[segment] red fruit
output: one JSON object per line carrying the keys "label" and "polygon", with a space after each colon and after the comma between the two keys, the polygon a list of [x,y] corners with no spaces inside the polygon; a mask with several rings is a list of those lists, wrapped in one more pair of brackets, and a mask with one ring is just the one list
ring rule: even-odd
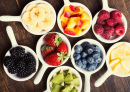
{"label": "red fruit", "polygon": [[110,36],[105,33],[103,33],[100,35],[106,39],[110,39]]}
{"label": "red fruit", "polygon": [[64,16],[65,17],[69,18],[71,15],[71,14],[72,13],[65,11]]}
{"label": "red fruit", "polygon": [[94,29],[95,33],[99,35],[100,33],[101,35],[104,31],[104,30],[103,26],[99,25],[100,24],[95,24]]}
{"label": "red fruit", "polygon": [[116,36],[117,34],[115,32],[111,35],[113,36]]}
{"label": "red fruit", "polygon": [[76,7],[74,12],[78,13],[79,11],[80,13],[80,8],[78,7]]}
{"label": "red fruit", "polygon": [[65,28],[64,33],[74,36],[76,35],[76,31],[73,31],[67,28]]}
{"label": "red fruit", "polygon": [[81,28],[84,22],[85,21],[79,20],[79,23],[78,21],[77,26],[79,26]]}
{"label": "red fruit", "polygon": [[111,14],[111,18],[113,19],[119,23],[121,23],[122,19],[121,21],[122,16],[121,12],[117,10],[115,12],[114,10]]}
{"label": "red fruit", "polygon": [[104,33],[109,36],[112,36],[114,32],[115,31],[113,27],[109,26],[105,25],[107,26],[104,26]]}
{"label": "red fruit", "polygon": [[101,20],[105,20],[111,17],[110,16],[110,15],[108,11],[104,10],[100,11],[100,13],[98,14],[98,18]]}
{"label": "red fruit", "polygon": [[97,20],[97,24],[99,24],[103,26],[106,25],[106,21],[98,19]]}
{"label": "red fruit", "polygon": [[74,14],[76,15],[72,15],[71,17],[80,17],[82,15],[78,14]]}
{"label": "red fruit", "polygon": [[62,41],[58,47],[55,49],[59,52],[64,52],[66,54],[68,51],[68,49],[64,41]]}
{"label": "red fruit", "polygon": [[114,26],[118,23],[113,19],[110,19],[110,18],[106,20],[108,26]]}
{"label": "red fruit", "polygon": [[72,10],[70,11],[75,11],[76,7],[72,5],[69,5],[69,8]]}
{"label": "red fruit", "polygon": [[67,26],[67,23],[62,22],[62,27],[64,30]]}
{"label": "red fruit", "polygon": [[118,35],[123,35],[125,33],[125,29],[123,25],[119,24],[115,27],[115,33]]}
{"label": "red fruit", "polygon": [[62,41],[62,40],[57,33],[50,33],[46,35],[43,39],[44,43],[52,47],[54,47],[59,46],[59,45]]}
{"label": "red fruit", "polygon": [[42,46],[42,48],[41,49],[43,58],[45,58],[47,55],[53,51],[54,51],[54,47],[48,46]]}

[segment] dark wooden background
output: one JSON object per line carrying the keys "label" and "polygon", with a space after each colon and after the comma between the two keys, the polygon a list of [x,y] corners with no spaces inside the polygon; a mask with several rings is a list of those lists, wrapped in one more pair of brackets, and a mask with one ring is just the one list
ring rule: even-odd
{"label": "dark wooden background", "polygon": [[[49,74],[53,69],[54,68],[50,68],[46,71],[42,80],[38,85],[34,85],[33,81],[35,77],[35,76],[31,79],[25,82],[18,82],[13,80],[8,77],[4,71],[3,66],[3,59],[5,54],[10,47],[11,49],[11,44],[6,32],[6,26],[10,25],[13,28],[18,44],[23,45],[29,46],[30,47],[35,51],[37,42],[40,37],[41,36],[36,36],[29,33],[24,29],[21,23],[15,22],[5,23],[0,21],[0,92],[44,92],[42,91],[46,89],[46,81]],[[91,76],[91,92],[130,92],[130,77],[126,78],[121,78],[114,76],[110,76],[101,87],[96,88],[94,85],[95,82],[107,69],[105,64],[104,67],[99,71]],[[21,14],[21,12],[25,5],[31,1],[33,0],[0,0],[0,16],[3,15],[12,15],[16,16]],[[129,17],[130,13],[130,0],[109,0],[109,6],[113,8],[115,8],[119,10],[126,16],[128,24],[128,27],[127,32],[125,36],[121,41],[125,41],[130,42],[130,27],[129,29],[130,19]],[[90,10],[93,16],[102,8],[102,5],[101,0],[69,0],[72,2],[78,2],[83,4],[87,6]],[[72,38],[68,37],[68,38],[70,41],[72,46],[78,41],[85,38],[87,39],[88,38],[97,39],[94,35],[92,31],[92,29],[90,29],[90,30],[88,33],[81,37],[77,38]],[[56,13],[57,13],[63,5],[63,0],[45,0],[54,6]],[[53,27],[52,31],[57,32],[61,32],[56,23],[54,29]],[[112,44],[106,44],[102,43],[106,50],[107,51]],[[68,62],[64,65],[68,65],[73,67],[70,60],[68,60]],[[84,75],[80,73],[82,78],[83,84],[84,85]],[[83,92],[84,86],[82,88],[82,92]],[[41,67],[40,65],[39,69]]]}

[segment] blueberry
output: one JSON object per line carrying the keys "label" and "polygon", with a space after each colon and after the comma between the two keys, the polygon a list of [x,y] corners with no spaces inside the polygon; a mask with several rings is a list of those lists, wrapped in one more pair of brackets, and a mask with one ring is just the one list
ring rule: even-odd
{"label": "blueberry", "polygon": [[94,59],[96,63],[101,63],[102,62],[102,58],[100,57]]}
{"label": "blueberry", "polygon": [[91,45],[89,42],[84,42],[80,45],[84,48]]}
{"label": "blueberry", "polygon": [[80,45],[76,45],[74,49],[76,53],[81,53],[83,49],[84,48]]}
{"label": "blueberry", "polygon": [[84,63],[82,67],[84,69],[86,69],[86,65]]}
{"label": "blueberry", "polygon": [[101,51],[99,47],[96,45],[94,45],[93,48],[94,51],[100,52]]}
{"label": "blueberry", "polygon": [[92,57],[96,58],[100,57],[100,52],[98,52],[94,51],[92,55]]}
{"label": "blueberry", "polygon": [[82,63],[86,65],[87,64],[87,60],[84,58],[82,58]]}
{"label": "blueberry", "polygon": [[82,59],[83,58],[87,56],[87,53],[86,52],[82,52],[81,55]]}
{"label": "blueberry", "polygon": [[77,60],[76,63],[77,66],[81,68],[82,68],[83,64],[81,60]]}
{"label": "blueberry", "polygon": [[74,53],[73,57],[74,57],[75,60],[79,60],[81,57],[79,53]]}
{"label": "blueberry", "polygon": [[93,53],[93,48],[91,47],[86,47],[85,50],[86,53],[91,54]]}
{"label": "blueberry", "polygon": [[91,64],[95,63],[94,58],[92,57],[88,57],[87,60],[88,63]]}
{"label": "blueberry", "polygon": [[88,70],[89,71],[95,71],[93,70],[97,69],[97,64],[95,63],[91,64],[89,64],[87,68]]}

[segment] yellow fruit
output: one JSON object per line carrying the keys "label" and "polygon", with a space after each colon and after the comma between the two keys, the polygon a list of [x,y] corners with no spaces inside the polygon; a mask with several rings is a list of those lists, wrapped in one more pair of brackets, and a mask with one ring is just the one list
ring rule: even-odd
{"label": "yellow fruit", "polygon": [[79,21],[81,19],[78,17],[74,17],[70,18],[70,19],[67,25],[68,28],[74,28]]}
{"label": "yellow fruit", "polygon": [[75,30],[76,32],[76,36],[78,36],[82,34],[82,29],[81,28],[77,26]]}
{"label": "yellow fruit", "polygon": [[120,58],[118,58],[113,60],[109,63],[112,69],[114,68],[116,64],[120,62]]}
{"label": "yellow fruit", "polygon": [[130,46],[126,45],[125,51],[126,55],[130,55]]}
{"label": "yellow fruit", "polygon": [[86,20],[86,22],[85,20],[81,28],[84,29],[88,29],[86,28],[90,27],[90,21]]}
{"label": "yellow fruit", "polygon": [[127,70],[120,64],[122,63],[118,63],[114,68],[113,71],[119,74],[123,75],[127,75],[129,72],[129,70]]}
{"label": "yellow fruit", "polygon": [[62,22],[67,23],[68,23],[69,19],[70,18],[64,17],[64,13],[63,13],[60,18]]}
{"label": "yellow fruit", "polygon": [[125,69],[130,70],[130,55],[126,56],[124,56],[121,58],[122,62],[121,60],[122,65]]}
{"label": "yellow fruit", "polygon": [[81,15],[84,11],[84,9],[83,8],[79,6],[80,10],[79,14],[80,13]]}
{"label": "yellow fruit", "polygon": [[70,6],[65,6],[64,9],[64,13],[66,11],[71,13],[72,14],[73,14],[73,10],[72,12],[70,8],[68,7]]}
{"label": "yellow fruit", "polygon": [[81,19],[84,20],[90,20],[91,19],[87,13],[85,12],[83,12],[81,16]]}

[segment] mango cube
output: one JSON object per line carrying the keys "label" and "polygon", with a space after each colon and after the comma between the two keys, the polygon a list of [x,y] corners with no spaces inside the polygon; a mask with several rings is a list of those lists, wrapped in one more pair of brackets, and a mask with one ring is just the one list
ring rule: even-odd
{"label": "mango cube", "polygon": [[66,11],[71,13],[72,14],[73,14],[73,10],[72,12],[70,8],[68,7],[70,6],[65,6],[64,11],[65,12]]}
{"label": "mango cube", "polygon": [[91,19],[87,13],[85,12],[83,12],[81,16],[81,19],[84,20],[90,20]]}
{"label": "mango cube", "polygon": [[70,19],[67,26],[69,28],[74,28],[76,26],[80,19],[79,17],[74,17],[70,18]]}
{"label": "mango cube", "polygon": [[76,32],[76,36],[78,36],[82,34],[82,29],[81,28],[77,26],[75,30]]}
{"label": "mango cube", "polygon": [[69,18],[65,17],[64,18],[64,13],[63,13],[60,18],[61,21],[67,24],[69,20]]}
{"label": "mango cube", "polygon": [[84,29],[88,29],[86,28],[90,27],[90,22],[91,21],[88,20],[84,21],[84,22],[81,28]]}

